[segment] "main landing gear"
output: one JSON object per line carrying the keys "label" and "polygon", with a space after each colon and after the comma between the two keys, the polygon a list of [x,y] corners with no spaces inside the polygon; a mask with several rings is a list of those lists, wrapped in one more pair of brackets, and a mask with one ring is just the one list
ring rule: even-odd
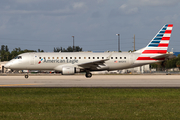
{"label": "main landing gear", "polygon": [[88,72],[87,71],[85,75],[87,79],[88,78],[91,78],[92,77],[92,73]]}

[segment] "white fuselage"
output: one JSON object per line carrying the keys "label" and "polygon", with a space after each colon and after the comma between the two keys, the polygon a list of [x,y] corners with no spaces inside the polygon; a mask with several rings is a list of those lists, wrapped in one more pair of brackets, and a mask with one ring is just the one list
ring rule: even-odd
{"label": "white fuselage", "polygon": [[[9,62],[6,64],[6,68],[22,70],[51,70],[62,71],[62,67],[65,66],[69,66],[76,67],[76,68],[84,70],[87,69],[91,71],[95,71],[106,70],[110,71],[111,70],[117,70],[129,68],[134,67],[145,64],[148,64],[149,62],[150,61],[144,62],[141,64],[136,64],[135,62],[137,58],[140,54],[136,53],[111,53],[102,53],[82,52],[60,52],[58,53],[24,53],[20,55],[18,55],[22,57],[19,59],[13,59]],[[103,62],[98,62],[98,65],[97,62],[105,59],[108,59]],[[87,63],[91,63],[90,65]],[[94,61],[94,65],[93,63]],[[85,66],[84,64],[85,62]]]}

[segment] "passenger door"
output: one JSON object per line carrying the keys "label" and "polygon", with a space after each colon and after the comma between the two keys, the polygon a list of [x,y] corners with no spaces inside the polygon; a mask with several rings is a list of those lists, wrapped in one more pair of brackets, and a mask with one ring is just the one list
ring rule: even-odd
{"label": "passenger door", "polygon": [[34,61],[35,55],[34,53],[30,53],[29,56],[29,61],[30,65],[34,65]]}

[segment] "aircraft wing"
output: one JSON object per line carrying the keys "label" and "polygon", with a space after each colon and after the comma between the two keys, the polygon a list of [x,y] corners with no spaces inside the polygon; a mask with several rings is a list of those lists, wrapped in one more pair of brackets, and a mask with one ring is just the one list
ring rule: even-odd
{"label": "aircraft wing", "polygon": [[95,61],[83,63],[81,63],[77,65],[85,68],[99,67],[99,65],[105,65],[103,63],[108,60],[110,59],[104,59],[102,60]]}
{"label": "aircraft wing", "polygon": [[105,66],[104,63],[104,62],[109,60],[112,55],[111,53],[106,59],[96,60],[97,61],[88,62],[77,64],[79,66],[85,68],[97,68],[101,66]]}

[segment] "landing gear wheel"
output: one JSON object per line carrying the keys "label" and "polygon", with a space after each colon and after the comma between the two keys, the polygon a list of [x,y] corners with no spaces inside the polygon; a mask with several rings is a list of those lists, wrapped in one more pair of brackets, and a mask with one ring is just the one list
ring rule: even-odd
{"label": "landing gear wheel", "polygon": [[28,77],[28,75],[25,75],[26,80]]}
{"label": "landing gear wheel", "polygon": [[92,77],[92,73],[86,73],[85,77],[86,75],[86,78],[91,78]]}

